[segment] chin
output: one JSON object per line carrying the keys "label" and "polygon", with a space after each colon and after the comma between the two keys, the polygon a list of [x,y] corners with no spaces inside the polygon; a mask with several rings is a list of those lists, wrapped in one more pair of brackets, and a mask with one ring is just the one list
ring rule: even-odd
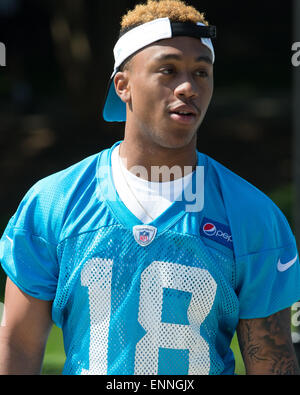
{"label": "chin", "polygon": [[193,134],[181,133],[174,133],[170,136],[165,137],[167,138],[162,138],[157,141],[157,142],[161,147],[169,149],[180,149],[188,146],[192,144],[193,144],[196,139],[196,132],[191,133]]}
{"label": "chin", "polygon": [[197,137],[198,124],[189,127],[176,124],[172,122],[160,122],[157,126],[153,124],[139,129],[143,131],[142,133],[146,138],[145,143],[151,145],[155,145],[162,148],[169,149],[181,149],[195,144]]}

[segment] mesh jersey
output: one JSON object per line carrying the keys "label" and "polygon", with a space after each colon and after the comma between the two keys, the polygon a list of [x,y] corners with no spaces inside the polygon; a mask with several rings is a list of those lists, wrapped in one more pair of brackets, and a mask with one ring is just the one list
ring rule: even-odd
{"label": "mesh jersey", "polygon": [[[187,210],[188,202],[185,195],[150,224],[156,232],[148,245],[141,245],[133,231],[134,227],[141,224],[119,199],[114,187],[110,169],[110,157],[113,147],[40,181],[27,193],[5,231],[0,244],[1,263],[8,276],[24,291],[36,298],[53,301],[52,313],[54,322],[63,329],[66,358],[64,374],[233,374],[234,360],[230,346],[239,318],[264,317],[289,306],[300,298],[300,269],[298,260],[286,270],[278,270],[278,262],[291,262],[297,254],[295,240],[285,218],[276,206],[261,192],[207,156],[198,153],[198,165],[204,169],[204,182],[202,190],[204,203],[200,210]],[[142,241],[150,235],[144,232],[139,235]]]}

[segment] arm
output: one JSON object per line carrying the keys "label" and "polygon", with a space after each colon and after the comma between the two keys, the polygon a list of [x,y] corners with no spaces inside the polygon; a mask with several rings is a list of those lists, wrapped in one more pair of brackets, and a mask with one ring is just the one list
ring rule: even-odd
{"label": "arm", "polygon": [[290,313],[290,307],[265,318],[249,319],[241,319],[238,326],[237,331],[238,339],[246,370],[246,374],[295,375],[300,374],[299,368],[291,338],[291,329],[290,324],[291,320]]}
{"label": "arm", "polygon": [[51,308],[52,302],[39,300],[28,295],[20,290],[11,280],[7,279],[5,294],[5,299],[4,314],[0,329],[0,374],[40,374],[46,342],[52,325],[51,316]]}

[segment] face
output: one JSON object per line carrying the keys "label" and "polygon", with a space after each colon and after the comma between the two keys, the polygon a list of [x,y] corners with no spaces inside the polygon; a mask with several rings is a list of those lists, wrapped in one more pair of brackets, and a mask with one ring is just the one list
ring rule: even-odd
{"label": "face", "polygon": [[152,143],[167,148],[179,148],[195,142],[197,131],[204,117],[210,102],[213,90],[213,69],[211,52],[198,39],[187,37],[177,37],[171,39],[163,40],[149,46],[138,53],[131,59],[126,70],[116,75],[115,80],[116,89],[121,98],[127,104],[127,118],[126,127],[127,131],[148,144]]}

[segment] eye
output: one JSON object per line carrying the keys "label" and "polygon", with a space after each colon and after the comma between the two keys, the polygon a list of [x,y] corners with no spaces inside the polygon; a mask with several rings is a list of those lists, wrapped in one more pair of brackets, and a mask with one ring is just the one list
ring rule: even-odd
{"label": "eye", "polygon": [[210,75],[209,74],[206,70],[197,70],[195,73],[195,74],[197,77],[206,78]]}
{"label": "eye", "polygon": [[165,66],[167,67],[164,67],[160,69],[160,73],[166,75],[170,75],[174,73],[175,73],[175,68],[170,66]]}

